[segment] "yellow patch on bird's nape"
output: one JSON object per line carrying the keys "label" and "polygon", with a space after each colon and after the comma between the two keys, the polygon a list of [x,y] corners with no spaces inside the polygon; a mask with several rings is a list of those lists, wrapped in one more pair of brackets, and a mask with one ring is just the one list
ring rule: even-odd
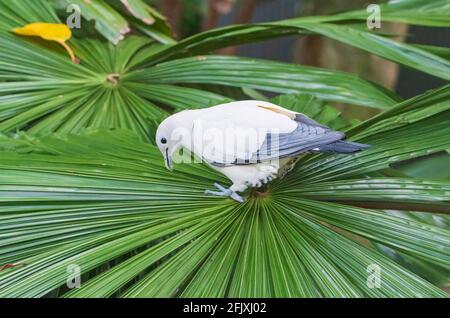
{"label": "yellow patch on bird's nape", "polygon": [[283,108],[278,106],[277,107],[273,106],[269,106],[257,105],[257,107],[260,107],[286,116],[293,120],[294,120],[297,114],[297,113]]}

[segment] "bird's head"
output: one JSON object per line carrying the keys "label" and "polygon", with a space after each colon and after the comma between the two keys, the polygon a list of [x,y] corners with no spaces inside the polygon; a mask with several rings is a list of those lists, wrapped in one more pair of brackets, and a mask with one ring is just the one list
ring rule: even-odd
{"label": "bird's head", "polygon": [[175,152],[181,148],[182,144],[182,134],[185,122],[183,120],[183,112],[181,112],[168,117],[159,125],[156,134],[156,144],[161,152],[164,158],[165,164],[167,169],[172,170],[173,168],[173,156]]}

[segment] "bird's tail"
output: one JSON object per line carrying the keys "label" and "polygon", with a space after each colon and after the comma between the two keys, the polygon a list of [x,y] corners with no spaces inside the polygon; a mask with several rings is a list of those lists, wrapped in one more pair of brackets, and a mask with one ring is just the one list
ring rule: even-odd
{"label": "bird's tail", "polygon": [[343,153],[352,153],[360,151],[368,148],[372,146],[364,144],[348,141],[340,140],[333,143],[325,145],[320,146],[318,150],[321,152]]}

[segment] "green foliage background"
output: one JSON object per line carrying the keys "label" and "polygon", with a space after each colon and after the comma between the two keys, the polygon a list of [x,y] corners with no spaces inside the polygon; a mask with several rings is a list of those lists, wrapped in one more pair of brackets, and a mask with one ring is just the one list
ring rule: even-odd
{"label": "green foliage background", "polygon": [[[31,22],[64,22],[66,1],[0,1],[0,245],[0,290],[0,297],[447,297],[441,287],[448,285],[450,262],[449,198],[448,153],[450,146],[450,85],[405,100],[379,85],[347,73],[285,63],[211,54],[215,49],[287,35],[319,34],[412,68],[448,80],[450,75],[449,49],[398,43],[386,35],[365,28],[366,10],[251,25],[230,26],[202,33],[175,42],[163,17],[141,0],[127,0],[133,11],[113,1],[74,1],[93,30],[82,30],[69,42],[82,62],[74,65],[57,44],[10,34],[9,29]],[[281,106],[304,113],[336,129],[345,130],[349,139],[374,145],[371,149],[352,155],[310,155],[301,157],[289,175],[270,183],[265,197],[252,192],[245,204],[202,195],[216,180],[225,184],[229,181],[203,164],[179,165],[173,174],[165,170],[159,152],[152,144],[156,126],[167,114],[188,108],[199,108],[246,97],[266,98],[265,92],[281,94],[272,100]],[[403,0],[382,4],[383,20],[447,28],[450,24],[450,1]],[[340,102],[379,110],[379,114],[363,122],[344,120],[330,102]],[[76,264],[82,269],[82,288],[67,289],[68,265]],[[368,268],[373,263],[382,269],[382,288],[367,287]],[[134,35],[123,33],[130,27]]]}

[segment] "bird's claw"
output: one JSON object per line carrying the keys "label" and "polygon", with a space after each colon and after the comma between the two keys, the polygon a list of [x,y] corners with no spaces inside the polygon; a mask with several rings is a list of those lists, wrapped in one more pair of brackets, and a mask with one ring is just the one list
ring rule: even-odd
{"label": "bird's claw", "polygon": [[230,194],[230,198],[240,203],[242,203],[246,200],[243,198],[235,192],[232,191],[231,196]]}
{"label": "bird's claw", "polygon": [[225,197],[229,197],[238,202],[243,203],[245,200],[239,195],[235,192],[230,189],[228,189],[217,183],[214,183],[214,185],[219,191],[205,190],[205,194],[213,195],[218,196]]}

